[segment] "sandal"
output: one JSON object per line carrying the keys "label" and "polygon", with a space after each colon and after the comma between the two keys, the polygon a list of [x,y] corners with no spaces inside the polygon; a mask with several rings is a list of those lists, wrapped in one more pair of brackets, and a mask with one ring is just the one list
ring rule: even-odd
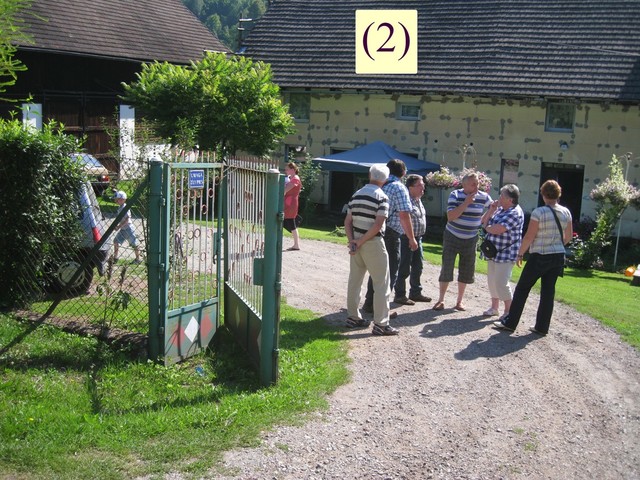
{"label": "sandal", "polygon": [[433,310],[443,310],[444,308],[444,303],[442,302],[435,302],[437,303],[433,306]]}
{"label": "sandal", "polygon": [[458,311],[466,311],[466,308],[460,303],[459,303],[455,305],[454,309]]}
{"label": "sandal", "polygon": [[292,247],[290,247],[285,250],[290,251],[296,251],[300,250],[300,248]]}

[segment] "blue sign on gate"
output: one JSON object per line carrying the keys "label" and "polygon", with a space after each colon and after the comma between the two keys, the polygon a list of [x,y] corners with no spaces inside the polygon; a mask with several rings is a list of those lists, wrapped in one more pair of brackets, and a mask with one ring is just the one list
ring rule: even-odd
{"label": "blue sign on gate", "polygon": [[189,170],[189,189],[204,189],[204,170]]}

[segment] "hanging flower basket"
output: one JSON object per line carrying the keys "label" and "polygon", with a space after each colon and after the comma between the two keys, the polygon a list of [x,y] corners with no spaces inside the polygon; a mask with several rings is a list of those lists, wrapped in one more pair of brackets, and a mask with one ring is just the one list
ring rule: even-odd
{"label": "hanging flower basket", "polygon": [[432,172],[428,173],[425,178],[425,182],[428,187],[437,188],[449,189],[455,186],[458,179],[447,167],[441,167],[440,171]]}
{"label": "hanging flower basket", "polygon": [[462,188],[462,178],[469,173],[473,172],[478,175],[479,184],[478,189],[488,193],[491,191],[492,181],[490,177],[483,172],[469,168],[465,169],[458,175],[452,174],[447,167],[442,167],[438,172],[430,172],[425,178],[425,183],[428,187],[448,189],[455,188]]}

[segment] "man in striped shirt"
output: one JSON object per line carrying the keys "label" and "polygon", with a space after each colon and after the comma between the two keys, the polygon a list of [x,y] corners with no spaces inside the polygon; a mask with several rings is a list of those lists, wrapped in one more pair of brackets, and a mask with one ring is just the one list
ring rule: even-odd
{"label": "man in striped shirt", "polygon": [[349,328],[365,328],[369,325],[362,317],[359,310],[362,284],[367,271],[372,279],[374,292],[373,299],[374,314],[373,318],[374,324],[372,332],[375,335],[397,335],[399,331],[389,325],[389,300],[390,294],[389,281],[390,275],[387,252],[383,238],[386,219],[389,213],[389,199],[381,189],[389,175],[389,168],[380,164],[373,164],[369,172],[369,183],[355,193],[348,204],[345,222],[345,231],[348,239],[350,259],[350,269],[348,282],[347,303],[348,317],[346,323]]}
{"label": "man in striped shirt", "polygon": [[478,233],[484,212],[492,203],[491,197],[486,193],[478,189],[479,180],[476,172],[469,172],[462,178],[462,188],[452,191],[448,198],[447,219],[443,240],[442,266],[439,278],[440,286],[439,298],[433,308],[435,310],[444,310],[444,298],[449,284],[453,279],[453,273],[456,258],[459,254],[458,276],[458,294],[455,309],[461,311],[466,310],[462,302],[467,284],[474,283],[476,252]]}
{"label": "man in striped shirt", "polygon": [[[410,250],[414,251],[418,248],[418,244],[413,233],[411,218],[412,204],[409,192],[402,180],[406,173],[406,165],[402,160],[392,159],[386,164],[389,169],[389,177],[382,187],[383,192],[389,197],[389,213],[385,224],[384,241],[389,261],[390,279],[390,288],[393,293],[397,278],[401,254],[401,236],[406,236]],[[369,280],[364,303],[362,308],[363,312],[373,312],[373,284]],[[404,297],[394,298],[394,303],[409,305],[415,305],[414,301]],[[397,312],[392,312],[391,318],[397,317]]]}

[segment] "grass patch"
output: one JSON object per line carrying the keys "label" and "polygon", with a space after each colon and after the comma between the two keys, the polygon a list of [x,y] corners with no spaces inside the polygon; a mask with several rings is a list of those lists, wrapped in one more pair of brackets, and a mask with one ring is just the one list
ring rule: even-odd
{"label": "grass patch", "polygon": [[[94,339],[65,333],[48,326],[41,326],[0,356],[0,462],[0,477],[39,478],[129,478],[148,475],[157,479],[172,470],[201,477],[220,458],[223,451],[237,446],[256,445],[260,432],[276,424],[301,422],[307,413],[327,407],[326,395],[348,380],[346,346],[340,334],[307,311],[298,311],[283,305],[281,325],[280,381],[275,387],[262,388],[257,376],[229,334],[222,328],[214,350],[171,368],[133,360],[125,351],[115,350]],[[0,350],[29,329],[29,325],[6,315],[0,315]]]}

